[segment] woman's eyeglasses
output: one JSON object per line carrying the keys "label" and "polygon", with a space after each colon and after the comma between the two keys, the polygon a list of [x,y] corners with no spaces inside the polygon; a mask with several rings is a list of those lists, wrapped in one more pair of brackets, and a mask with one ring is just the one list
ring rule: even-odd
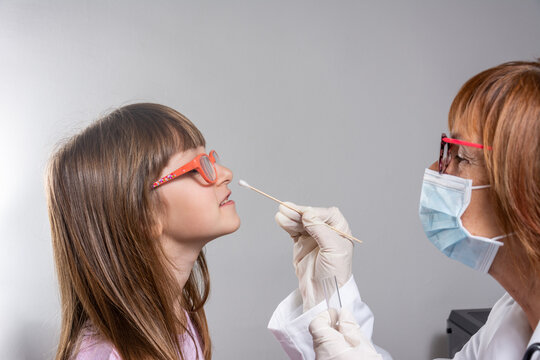
{"label": "woman's eyeglasses", "polygon": [[200,154],[194,159],[187,164],[179,168],[173,172],[161,178],[152,184],[151,188],[153,189],[191,171],[196,170],[208,184],[214,184],[217,180],[217,172],[215,166],[215,162],[219,163],[219,157],[216,151],[212,150],[209,155],[205,154]]}
{"label": "woman's eyeglasses", "polygon": [[[473,143],[461,140],[450,138],[447,137],[445,133],[442,133],[441,138],[440,150],[440,154],[438,163],[439,167],[439,174],[443,174],[446,170],[450,163],[452,159],[452,149],[453,145],[462,145],[482,149],[485,147],[481,144]],[[491,150],[490,145],[486,149]]]}

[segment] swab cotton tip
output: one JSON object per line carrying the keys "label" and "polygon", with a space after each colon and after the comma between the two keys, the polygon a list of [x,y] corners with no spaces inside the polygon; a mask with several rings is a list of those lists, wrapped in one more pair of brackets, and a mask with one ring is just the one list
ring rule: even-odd
{"label": "swab cotton tip", "polygon": [[239,185],[246,187],[250,187],[250,186],[247,182],[243,180],[239,180]]}

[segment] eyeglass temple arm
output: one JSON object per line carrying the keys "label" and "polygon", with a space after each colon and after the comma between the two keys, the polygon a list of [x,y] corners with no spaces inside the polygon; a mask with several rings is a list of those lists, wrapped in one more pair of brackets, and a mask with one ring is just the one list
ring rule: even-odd
{"label": "eyeglass temple arm", "polygon": [[[484,146],[480,144],[469,142],[461,140],[454,139],[446,137],[442,139],[445,142],[453,144],[468,146],[477,148],[482,149],[484,148]],[[491,146],[488,146],[487,149],[490,150],[492,149]]]}

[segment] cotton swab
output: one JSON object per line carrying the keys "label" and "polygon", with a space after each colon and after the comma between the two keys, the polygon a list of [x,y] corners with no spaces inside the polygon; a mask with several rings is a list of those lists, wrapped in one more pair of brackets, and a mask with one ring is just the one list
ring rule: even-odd
{"label": "cotton swab", "polygon": [[290,209],[296,212],[301,215],[303,214],[301,211],[285,203],[270,195],[269,195],[258,189],[253,187],[243,180],[239,180],[239,185],[249,188],[273,200]]}
{"label": "cotton swab", "polygon": [[[300,215],[303,215],[303,212],[289,205],[270,195],[250,185],[244,180],[239,180],[239,185],[250,189],[266,197],[271,199],[280,204],[296,212]],[[321,223],[334,231],[340,235],[350,240],[355,241],[362,244],[362,241],[350,235],[345,233],[334,227],[326,223],[323,222]]]}

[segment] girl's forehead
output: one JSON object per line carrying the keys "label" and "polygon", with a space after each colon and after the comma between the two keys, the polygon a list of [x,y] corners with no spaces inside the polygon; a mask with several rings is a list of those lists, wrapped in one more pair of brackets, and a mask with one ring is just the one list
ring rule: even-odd
{"label": "girl's forehead", "polygon": [[201,146],[197,147],[191,149],[181,150],[172,155],[171,158],[172,161],[177,161],[181,160],[188,161],[192,160],[198,155],[205,152],[205,148]]}

